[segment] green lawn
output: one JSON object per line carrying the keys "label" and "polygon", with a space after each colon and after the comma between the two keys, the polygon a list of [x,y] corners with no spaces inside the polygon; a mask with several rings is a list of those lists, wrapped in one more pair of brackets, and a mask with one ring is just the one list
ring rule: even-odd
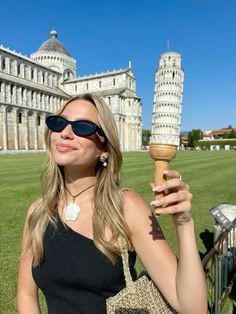
{"label": "green lawn", "polygon": [[[15,299],[16,283],[19,246],[25,214],[29,205],[36,197],[40,192],[40,172],[44,157],[43,153],[30,153],[26,154],[0,154],[0,234],[1,238],[0,247],[0,302],[1,312],[5,314],[11,314],[16,313],[15,304]],[[208,233],[210,236],[213,229],[214,220],[209,213],[208,209],[221,203],[229,203],[236,204],[236,190],[235,186],[236,178],[236,152],[229,152],[225,151],[215,152],[205,151],[201,152],[196,151],[192,152],[179,152],[174,160],[171,162],[170,167],[180,171],[184,180],[190,185],[193,196],[193,211],[198,247],[201,254],[205,253],[206,249],[201,239],[203,235]],[[152,181],[153,166],[153,162],[147,153],[141,152],[123,153],[124,160],[122,170],[122,182],[124,186],[129,186],[142,194],[148,204],[152,198],[152,194],[149,187],[149,182]],[[173,235],[174,231],[172,223],[169,217],[160,217],[159,219],[167,239],[176,252],[176,241]]]}

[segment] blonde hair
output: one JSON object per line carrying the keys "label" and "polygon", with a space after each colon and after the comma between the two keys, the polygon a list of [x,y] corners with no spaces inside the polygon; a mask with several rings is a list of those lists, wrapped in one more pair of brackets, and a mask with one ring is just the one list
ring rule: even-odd
{"label": "blonde hair", "polygon": [[[74,100],[85,100],[91,102],[96,108],[100,125],[106,136],[106,150],[109,155],[108,160],[108,164],[105,169],[98,160],[96,171],[96,182],[94,190],[93,234],[94,242],[97,248],[109,258],[114,264],[116,255],[120,253],[117,247],[118,235],[122,235],[130,244],[130,233],[127,225],[125,222],[122,209],[122,192],[120,186],[120,179],[119,175],[122,162],[122,156],[119,143],[118,134],[115,121],[111,112],[104,100],[93,94],[76,95],[68,100],[56,114],[61,114],[65,107]],[[39,265],[43,260],[43,238],[46,229],[50,221],[56,228],[58,201],[59,197],[65,197],[63,167],[57,165],[53,160],[50,148],[50,137],[51,131],[46,128],[45,135],[45,139],[47,150],[47,155],[43,170],[41,177],[42,187],[42,197],[29,217],[28,222],[28,240],[26,250],[32,255],[34,266]],[[111,238],[107,241],[105,234],[107,227],[111,233]]]}

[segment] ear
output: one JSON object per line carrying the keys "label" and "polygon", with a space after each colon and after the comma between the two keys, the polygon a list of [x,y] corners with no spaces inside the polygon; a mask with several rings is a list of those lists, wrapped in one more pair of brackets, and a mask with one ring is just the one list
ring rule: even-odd
{"label": "ear", "polygon": [[102,156],[106,159],[108,159],[109,155],[109,153],[105,151],[106,152],[102,152],[100,156]]}

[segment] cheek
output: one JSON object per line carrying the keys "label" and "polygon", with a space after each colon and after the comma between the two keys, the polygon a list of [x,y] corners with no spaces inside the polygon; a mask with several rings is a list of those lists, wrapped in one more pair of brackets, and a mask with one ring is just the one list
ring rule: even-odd
{"label": "cheek", "polygon": [[50,143],[53,143],[58,137],[59,133],[53,132],[51,132],[50,137]]}
{"label": "cheek", "polygon": [[81,148],[83,148],[84,152],[86,155],[90,155],[95,158],[98,158],[100,155],[102,151],[102,148],[100,144],[96,139],[92,138],[78,138],[77,141]]}
{"label": "cheek", "polygon": [[49,140],[50,145],[50,149],[53,154],[55,151],[55,143],[58,139],[58,135],[59,133],[52,132],[50,136],[50,142]]}

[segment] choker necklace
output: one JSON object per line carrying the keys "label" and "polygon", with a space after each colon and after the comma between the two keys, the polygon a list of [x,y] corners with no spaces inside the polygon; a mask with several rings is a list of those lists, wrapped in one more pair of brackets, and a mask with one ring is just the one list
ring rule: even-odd
{"label": "choker necklace", "polygon": [[92,184],[92,185],[79,192],[78,194],[74,195],[68,190],[66,186],[65,187],[65,188],[72,198],[72,202],[66,205],[63,209],[64,215],[66,220],[68,221],[70,220],[75,221],[78,217],[79,211],[80,213],[80,208],[75,202],[76,197],[77,197],[86,191],[94,186],[96,184]]}

